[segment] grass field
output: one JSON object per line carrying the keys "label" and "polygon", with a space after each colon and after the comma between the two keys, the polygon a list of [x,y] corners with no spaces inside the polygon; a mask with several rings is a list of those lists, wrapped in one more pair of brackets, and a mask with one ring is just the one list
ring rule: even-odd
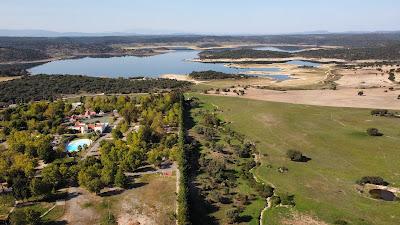
{"label": "grass field", "polygon": [[[258,177],[276,186],[278,194],[288,192],[295,195],[296,205],[293,210],[272,209],[266,213],[264,224],[281,224],[283,218],[294,211],[332,224],[337,220],[344,220],[352,224],[399,224],[400,218],[400,202],[387,202],[376,200],[360,195],[356,190],[355,182],[363,176],[381,176],[395,187],[400,187],[400,149],[399,145],[400,137],[400,119],[371,116],[369,109],[361,109],[322,107],[269,102],[243,99],[231,97],[219,97],[194,94],[203,101],[218,107],[222,111],[221,116],[225,121],[230,122],[232,127],[257,143],[257,148],[263,155],[262,164],[255,172]],[[292,162],[286,158],[286,150],[295,149],[302,152],[312,160],[305,163]],[[375,127],[384,133],[384,137],[371,137],[366,134],[366,128]],[[282,174],[277,171],[279,166],[286,166],[290,172]]]}

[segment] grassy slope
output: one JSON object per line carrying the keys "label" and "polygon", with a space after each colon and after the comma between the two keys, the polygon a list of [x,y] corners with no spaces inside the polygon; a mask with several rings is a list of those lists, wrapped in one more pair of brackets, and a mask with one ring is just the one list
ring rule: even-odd
{"label": "grassy slope", "polygon": [[[225,120],[232,122],[232,127],[258,142],[258,149],[263,153],[269,154],[262,159],[263,164],[256,172],[261,178],[276,185],[278,192],[289,192],[296,195],[297,210],[316,216],[325,221],[331,223],[337,219],[344,219],[355,224],[397,224],[400,220],[400,202],[383,202],[367,198],[358,194],[355,189],[355,181],[364,175],[375,175],[382,176],[394,186],[400,187],[400,151],[399,147],[400,133],[399,127],[400,119],[376,117],[369,116],[370,110],[360,109],[322,107],[276,103],[225,97],[206,96],[198,95],[202,100],[218,106],[224,111],[222,115]],[[285,154],[288,149],[298,149],[313,159],[306,164],[290,162],[286,159]],[[386,135],[382,137],[370,137],[365,134],[365,130],[370,127],[377,127]],[[289,173],[281,174],[276,171],[278,166],[285,166],[289,168]],[[276,216],[279,214],[269,213],[268,216]],[[273,168],[267,168],[267,164],[271,164]]]}

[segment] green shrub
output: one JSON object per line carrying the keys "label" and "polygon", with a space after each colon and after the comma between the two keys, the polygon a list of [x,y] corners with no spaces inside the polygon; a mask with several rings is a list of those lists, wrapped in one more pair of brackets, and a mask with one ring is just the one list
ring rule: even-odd
{"label": "green shrub", "polygon": [[310,159],[302,154],[302,152],[295,150],[288,150],[286,154],[288,158],[292,161],[299,162],[306,162]]}
{"label": "green shrub", "polygon": [[382,134],[377,128],[368,128],[367,130],[367,134],[370,136],[383,136],[383,132]]}
{"label": "green shrub", "polygon": [[27,209],[23,210],[20,210],[13,212],[10,218],[10,221],[12,225],[39,225],[43,224],[41,219],[40,216],[41,216],[40,212],[37,211],[32,209]]}
{"label": "green shrub", "polygon": [[335,220],[334,224],[337,225],[348,225],[348,222],[344,220],[340,219],[336,220]]}
{"label": "green shrub", "polygon": [[114,215],[110,213],[106,214],[102,214],[104,215],[102,216],[100,224],[103,225],[116,225],[118,224]]}
{"label": "green shrub", "polygon": [[282,205],[295,206],[295,199],[294,195],[287,193],[283,194],[282,194],[278,197],[280,197],[281,203]]}
{"label": "green shrub", "polygon": [[381,185],[386,186],[390,184],[381,177],[377,176],[365,176],[356,182],[356,183],[360,185],[369,184]]}
{"label": "green shrub", "polygon": [[388,114],[388,110],[384,109],[375,109],[371,111],[371,115],[380,116],[386,116],[384,115]]}
{"label": "green shrub", "polygon": [[281,202],[281,200],[279,196],[272,196],[270,199],[271,207],[278,206]]}
{"label": "green shrub", "polygon": [[225,213],[227,220],[228,223],[232,224],[238,222],[240,217],[240,213],[238,209],[234,208],[230,208],[232,209],[228,209]]}

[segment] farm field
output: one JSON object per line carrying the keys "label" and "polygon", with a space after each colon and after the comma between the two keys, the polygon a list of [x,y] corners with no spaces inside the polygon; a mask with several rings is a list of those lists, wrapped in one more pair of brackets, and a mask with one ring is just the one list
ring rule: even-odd
{"label": "farm field", "polygon": [[[300,221],[312,221],[317,224],[332,224],[345,221],[349,224],[397,224],[400,219],[400,201],[391,202],[373,199],[365,193],[361,194],[357,189],[356,181],[365,176],[380,176],[390,183],[391,187],[400,187],[399,161],[400,157],[398,143],[400,139],[400,119],[396,118],[371,116],[369,109],[340,108],[276,103],[230,97],[210,96],[195,94],[189,94],[198,98],[207,105],[217,107],[223,120],[229,123],[234,130],[243,134],[256,143],[257,149],[261,154],[261,165],[255,170],[255,174],[265,182],[274,185],[277,193],[289,193],[295,195],[296,206],[292,208],[271,208],[265,213],[263,224],[296,224],[296,218],[308,218]],[[286,152],[290,149],[299,150],[312,160],[305,163],[293,162],[286,157]],[[367,135],[366,130],[372,127],[378,128],[384,135],[380,137],[372,137]],[[289,172],[283,173],[278,172],[278,167],[286,167]]]}

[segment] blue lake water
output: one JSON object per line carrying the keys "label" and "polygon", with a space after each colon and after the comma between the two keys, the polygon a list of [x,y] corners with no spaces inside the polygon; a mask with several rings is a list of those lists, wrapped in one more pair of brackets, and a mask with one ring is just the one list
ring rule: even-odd
{"label": "blue lake water", "polygon": [[[104,58],[93,58],[89,57],[76,59],[71,59],[55,61],[44,64],[30,69],[29,71],[33,74],[62,74],[83,75],[103,77],[132,77],[136,76],[157,77],[164,74],[188,74],[194,71],[201,71],[212,70],[227,73],[244,73],[249,71],[280,72],[280,68],[250,68],[242,69],[227,67],[223,64],[219,63],[208,63],[192,62],[187,60],[198,58],[198,51],[188,50],[180,50],[154,56],[142,57],[131,56]],[[281,79],[289,75],[270,75],[272,78]],[[252,73],[256,75],[258,73]]]}

